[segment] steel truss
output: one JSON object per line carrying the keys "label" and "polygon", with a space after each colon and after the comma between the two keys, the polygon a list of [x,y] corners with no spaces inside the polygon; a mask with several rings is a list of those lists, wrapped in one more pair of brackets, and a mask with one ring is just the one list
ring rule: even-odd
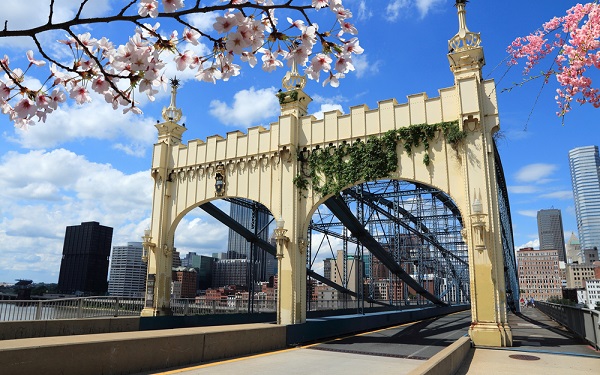
{"label": "steel truss", "polygon": [[[316,240],[315,233],[320,235],[319,243],[309,247],[307,256],[308,268],[319,266],[318,261],[325,257],[336,259],[338,250],[342,250],[343,261],[328,261],[344,286],[360,295],[364,293],[371,299],[388,302],[393,305],[414,303],[421,304],[427,303],[446,304],[469,303],[468,251],[461,235],[462,219],[455,204],[442,192],[434,188],[402,181],[387,180],[361,184],[345,191],[337,198],[331,198],[315,212],[309,230],[309,239]],[[360,270],[362,282],[349,279],[349,269]],[[349,219],[343,209],[342,204],[355,214]],[[315,299],[314,294],[308,298]]]}
{"label": "steel truss", "polygon": [[506,183],[499,153],[494,141],[494,154],[499,207],[502,241],[504,256],[504,271],[506,286],[506,299],[509,307],[513,312],[518,310],[519,302],[519,286],[518,271],[516,265],[516,259],[509,201]]}

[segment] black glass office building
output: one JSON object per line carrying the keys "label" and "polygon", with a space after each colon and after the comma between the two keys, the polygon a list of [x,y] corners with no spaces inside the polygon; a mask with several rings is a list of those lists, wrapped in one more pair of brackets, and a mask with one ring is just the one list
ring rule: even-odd
{"label": "black glass office building", "polygon": [[113,228],[101,225],[97,222],[84,222],[80,225],[68,226],[66,230],[58,286],[61,293],[80,293],[84,295],[105,295],[109,286],[107,280],[109,265]]}

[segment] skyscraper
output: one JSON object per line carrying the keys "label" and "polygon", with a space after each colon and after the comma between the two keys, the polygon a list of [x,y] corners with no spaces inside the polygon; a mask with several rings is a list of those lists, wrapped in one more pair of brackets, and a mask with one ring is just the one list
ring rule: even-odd
{"label": "skyscraper", "polygon": [[146,283],[147,264],[142,261],[142,242],[128,242],[126,246],[114,246],[112,251],[108,291],[109,295],[125,297],[142,297],[144,294]]}
{"label": "skyscraper", "polygon": [[569,151],[569,162],[574,195],[576,215],[580,244],[582,250],[595,248],[600,248],[600,158],[598,146],[586,146],[576,148]]}
{"label": "skyscraper", "polygon": [[80,292],[86,294],[104,295],[107,291],[107,280],[113,228],[104,226],[92,221],[93,222],[84,222],[80,225],[68,226],[66,231],[58,285],[58,289],[64,293]]}
{"label": "skyscraper", "polygon": [[539,234],[540,250],[557,250],[559,261],[566,262],[566,256],[564,234],[562,220],[561,211],[557,209],[544,209],[537,212],[538,234]]}
{"label": "skyscraper", "polygon": [[[254,233],[260,238],[268,242],[269,240],[269,229],[270,215],[265,207],[257,203],[247,200],[237,199],[230,205],[230,217]],[[257,271],[257,275],[252,278],[258,281],[268,281],[267,270],[267,258],[275,258],[262,249],[255,247],[252,251],[252,244],[232,229],[230,229],[229,234],[227,254],[227,259],[245,259],[252,260],[257,266],[247,270]]]}

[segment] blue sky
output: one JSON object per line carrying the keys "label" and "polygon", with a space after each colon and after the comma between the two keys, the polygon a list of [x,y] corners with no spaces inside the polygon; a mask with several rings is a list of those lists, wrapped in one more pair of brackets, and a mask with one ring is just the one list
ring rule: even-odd
{"label": "blue sky", "polygon": [[[65,228],[89,220],[114,227],[113,245],[122,245],[129,241],[138,241],[149,223],[152,183],[148,172],[153,144],[156,139],[155,123],[163,106],[168,105],[168,93],[158,95],[155,103],[142,101],[143,115],[123,115],[97,99],[84,107],[70,103],[26,132],[15,128],[5,115],[0,118],[0,275],[0,281],[12,282],[15,278],[30,278],[37,282],[57,282]],[[577,1],[473,1],[467,5],[467,25],[471,31],[480,32],[487,64],[483,76],[497,82],[502,137],[499,146],[508,185],[516,247],[537,246],[536,211],[555,207],[562,211],[565,233],[577,232],[567,154],[574,147],[600,144],[599,111],[588,106],[576,107],[563,121],[555,115],[554,91],[556,86],[552,81],[543,89],[534,107],[542,82],[534,81],[505,93],[501,90],[521,80],[520,65],[509,69],[503,62],[506,48],[515,37],[526,35],[554,16],[563,13]],[[446,55],[448,41],[459,29],[453,0],[344,0],[345,5],[352,10],[364,53],[355,60],[356,71],[348,74],[337,89],[310,81],[305,90],[314,100],[308,111],[315,113],[335,109],[348,112],[350,106],[364,104],[375,109],[378,101],[395,98],[402,104],[408,95],[425,92],[431,97],[437,96],[438,89],[454,84]],[[241,75],[215,85],[193,81],[193,73],[177,73],[183,81],[177,104],[183,111],[188,131],[184,135],[185,142],[256,125],[268,126],[278,116],[278,103],[274,95],[286,70],[269,73],[243,65]],[[180,222],[174,244],[184,254],[189,251],[208,253],[225,250],[227,229],[197,210]],[[27,5],[18,0],[4,0],[1,19],[7,18],[13,29],[43,23],[48,16],[42,12],[31,14],[30,9],[45,9],[50,0],[28,0]],[[25,65],[25,52],[32,47],[30,40],[0,40],[0,55],[9,54],[13,65]],[[121,45],[133,31],[129,24],[80,28],[98,38],[105,35]],[[57,0],[57,17],[69,18],[77,10],[77,1]],[[95,0],[90,2],[89,15],[104,15],[117,0]],[[189,20],[200,27],[213,24],[211,17],[198,16]],[[60,33],[43,36],[48,49],[55,49],[53,41],[64,36]],[[48,71],[43,67],[31,78],[44,79]],[[166,33],[174,28],[169,22],[161,21]],[[176,71],[170,66],[167,73],[170,77]]]}

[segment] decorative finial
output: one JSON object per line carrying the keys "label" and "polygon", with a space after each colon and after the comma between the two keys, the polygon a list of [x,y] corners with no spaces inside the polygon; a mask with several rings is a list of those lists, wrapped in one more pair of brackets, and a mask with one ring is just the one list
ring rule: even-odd
{"label": "decorative finial", "polygon": [[455,6],[458,10],[459,28],[458,32],[448,43],[449,52],[456,52],[479,47],[481,41],[479,33],[474,33],[469,31],[466,24],[466,6],[467,0],[456,0]]}
{"label": "decorative finial", "polygon": [[292,64],[291,71],[288,71],[282,80],[282,84],[284,88],[290,91],[297,89],[303,89],[306,84],[306,77],[299,75],[297,68],[297,64],[295,60],[292,60]]}
{"label": "decorative finial", "polygon": [[162,111],[162,117],[167,121],[178,123],[177,122],[181,119],[182,115],[182,110],[176,107],[176,101],[177,89],[180,85],[180,81],[175,77],[170,79],[171,87],[171,101],[169,107],[164,107]]}

